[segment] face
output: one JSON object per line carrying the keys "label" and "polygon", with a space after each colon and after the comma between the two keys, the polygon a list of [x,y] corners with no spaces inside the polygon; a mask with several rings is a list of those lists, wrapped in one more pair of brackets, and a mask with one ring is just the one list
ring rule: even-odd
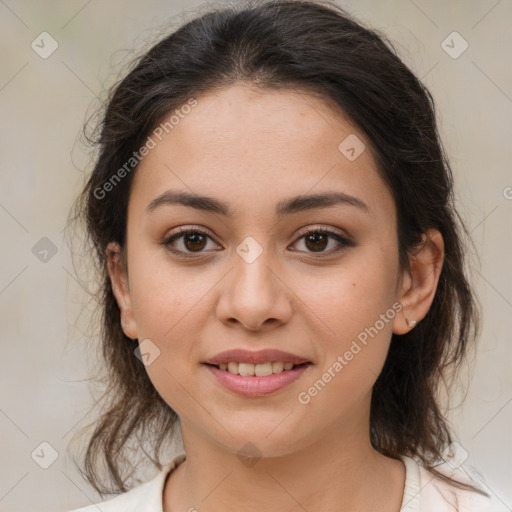
{"label": "face", "polygon": [[[114,289],[123,316],[125,334],[145,344],[142,351],[149,353],[146,371],[160,395],[180,417],[182,430],[194,432],[234,452],[250,440],[264,454],[280,455],[304,447],[332,434],[360,432],[368,429],[371,389],[385,361],[392,333],[404,331],[399,302],[411,280],[399,268],[395,205],[390,193],[377,171],[368,140],[336,110],[306,94],[293,91],[261,92],[240,84],[196,98],[198,104],[169,131],[143,159],[134,176],[128,207],[126,255],[128,275],[110,265]],[[253,353],[268,349],[290,353],[308,362],[278,377],[237,376],[227,382],[220,370],[204,364],[218,354],[235,348]],[[212,201],[195,201],[196,207],[173,201],[171,194],[207,195]],[[319,199],[305,200],[305,196],[337,194],[337,199],[329,201]],[[265,354],[268,362],[277,362],[290,356]],[[255,384],[243,385],[249,379],[263,379],[258,391]],[[241,355],[227,357],[234,362],[244,359]],[[262,365],[258,373],[268,372],[269,365]]]}

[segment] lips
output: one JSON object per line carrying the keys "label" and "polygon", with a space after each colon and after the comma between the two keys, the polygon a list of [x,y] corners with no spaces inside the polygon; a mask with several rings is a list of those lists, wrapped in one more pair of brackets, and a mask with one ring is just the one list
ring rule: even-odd
{"label": "lips", "polygon": [[204,363],[217,366],[221,364],[227,364],[231,362],[258,364],[276,362],[289,363],[294,365],[298,365],[309,362],[308,359],[302,357],[295,354],[275,349],[266,349],[258,351],[250,351],[242,349],[234,349],[222,352],[206,360]]}
{"label": "lips", "polygon": [[227,390],[240,396],[255,398],[270,395],[290,386],[299,379],[306,373],[311,365],[310,363],[305,363],[286,371],[279,373],[261,377],[236,375],[219,369],[215,366],[210,364],[204,364],[207,371],[212,375],[216,382],[221,384]]}
{"label": "lips", "polygon": [[278,391],[291,385],[305,373],[312,364],[309,360],[296,354],[275,349],[267,349],[256,351],[240,349],[232,349],[220,353],[206,360],[203,364],[216,381],[226,389],[239,395],[250,397],[260,397],[278,392]]}

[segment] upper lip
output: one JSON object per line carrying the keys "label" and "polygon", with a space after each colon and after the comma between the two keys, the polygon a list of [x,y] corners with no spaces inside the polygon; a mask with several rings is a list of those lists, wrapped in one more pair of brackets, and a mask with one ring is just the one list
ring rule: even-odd
{"label": "upper lip", "polygon": [[223,363],[236,362],[250,363],[255,364],[270,362],[275,362],[292,363],[298,365],[309,361],[306,359],[295,354],[275,349],[267,349],[256,351],[251,351],[243,349],[232,349],[220,353],[206,360],[204,363],[216,365]]}

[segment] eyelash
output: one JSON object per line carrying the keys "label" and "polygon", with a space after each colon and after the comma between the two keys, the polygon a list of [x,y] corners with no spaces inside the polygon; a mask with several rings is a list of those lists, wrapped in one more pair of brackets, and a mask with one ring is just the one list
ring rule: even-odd
{"label": "eyelash", "polygon": [[[198,234],[206,237],[212,239],[210,235],[204,231],[196,228],[181,228],[178,233],[176,233],[166,238],[162,243],[165,248],[172,253],[184,258],[197,258],[201,256],[204,251],[196,252],[196,253],[177,250],[171,247],[170,248],[171,243],[189,234]],[[325,257],[325,255],[332,255],[333,253],[337,253],[348,247],[353,247],[355,244],[351,241],[337,233],[326,228],[316,228],[301,233],[296,242],[311,234],[323,234],[328,235],[333,238],[343,246],[329,251],[316,253],[310,252],[313,257],[317,258]]]}

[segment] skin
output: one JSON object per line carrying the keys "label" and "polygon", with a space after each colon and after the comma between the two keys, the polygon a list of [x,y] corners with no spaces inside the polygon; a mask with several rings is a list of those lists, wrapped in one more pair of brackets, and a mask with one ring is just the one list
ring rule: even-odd
{"label": "skin", "polygon": [[[317,510],[398,512],[402,499],[406,472],[403,462],[380,455],[370,445],[369,431],[371,389],[385,361],[392,333],[403,334],[411,329],[406,319],[419,321],[426,315],[434,297],[443,261],[442,235],[433,230],[425,234],[425,247],[410,259],[410,269],[399,268],[395,205],[389,190],[377,172],[370,141],[334,107],[307,94],[292,90],[265,92],[241,83],[198,97],[198,104],[142,161],[135,174],[128,205],[126,269],[117,244],[108,245],[108,267],[126,335],[140,341],[150,339],[161,353],[145,370],[161,396],[180,417],[186,460],[167,479],[163,495],[164,511],[219,511],[252,510],[261,512]],[[260,349],[277,348],[303,356],[313,363],[296,382],[267,397],[244,397],[226,390],[201,363],[213,355],[230,348]],[[308,389],[347,350],[358,335],[398,302],[404,308],[306,405],[299,403],[297,394]],[[338,190],[366,203],[368,210],[344,204],[297,213],[276,219],[275,204],[292,196]],[[180,205],[164,205],[147,214],[147,204],[169,189],[211,196],[228,204],[235,212],[230,218]],[[211,237],[199,242],[181,237],[171,246],[193,257],[177,257],[166,249],[163,241],[180,226],[202,229]],[[304,229],[329,228],[354,242],[346,247],[332,238],[317,250],[298,231]],[[349,134],[355,134],[367,147],[355,161],[349,161],[337,148]],[[254,238],[264,251],[250,264],[235,251],[248,235]],[[248,441],[258,448],[261,458],[251,467],[243,464],[236,455]]]}

